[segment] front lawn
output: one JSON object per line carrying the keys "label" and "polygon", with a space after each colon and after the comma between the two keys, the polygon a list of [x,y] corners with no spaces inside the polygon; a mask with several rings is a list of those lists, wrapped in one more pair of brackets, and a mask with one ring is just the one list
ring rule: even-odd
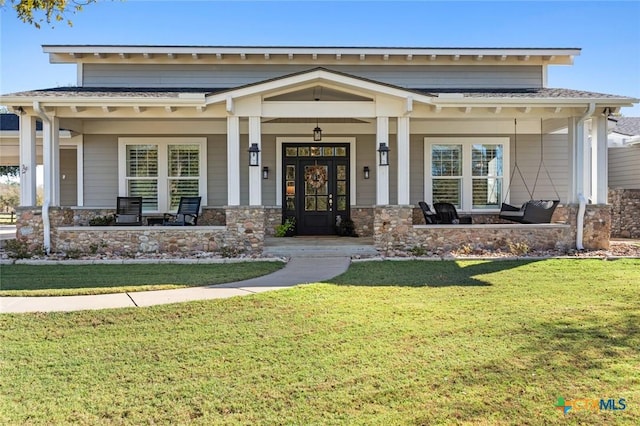
{"label": "front lawn", "polygon": [[[431,425],[435,424],[512,425],[640,424],[640,260],[571,260],[524,262],[372,262],[352,265],[348,272],[331,283],[315,284],[245,297],[142,308],[66,313],[0,315],[0,424],[298,424]],[[553,406],[560,396],[567,401],[581,398],[626,400],[626,410],[612,411],[570,410],[566,416]]]}
{"label": "front lawn", "polygon": [[0,296],[52,296],[113,293],[170,289],[209,285],[240,281],[271,273],[285,266],[280,262],[243,262],[241,263],[215,264],[136,264],[114,265],[103,264],[89,265],[3,265],[1,271]]}

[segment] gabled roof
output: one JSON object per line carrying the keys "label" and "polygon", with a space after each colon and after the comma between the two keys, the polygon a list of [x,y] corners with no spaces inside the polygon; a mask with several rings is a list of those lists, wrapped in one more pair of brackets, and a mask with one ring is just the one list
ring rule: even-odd
{"label": "gabled roof", "polygon": [[548,88],[510,89],[483,88],[479,89],[455,89],[406,88],[320,67],[319,67],[233,88],[217,88],[213,87],[193,88],[68,87],[37,90],[4,95],[0,98],[3,103],[12,107],[29,106],[34,102],[42,102],[54,106],[100,107],[104,108],[124,106],[187,107],[201,108],[226,101],[229,112],[233,107],[229,102],[242,97],[258,95],[269,96],[313,84],[332,86],[337,89],[363,94],[381,94],[407,100],[407,112],[414,101],[442,108],[496,107],[496,113],[502,106],[521,107],[583,107],[588,103],[598,103],[600,107],[618,108],[624,106],[632,106],[637,99],[622,96],[568,89]]}
{"label": "gabled roof", "polygon": [[634,98],[618,95],[561,88],[539,88],[517,89],[489,88],[467,89],[458,89],[452,88],[448,89],[426,88],[424,89],[413,89],[415,90],[437,96],[444,94],[442,97],[451,94],[460,94],[466,98],[517,98],[538,99],[542,98],[547,99],[626,99],[634,102]]}
{"label": "gabled roof", "polygon": [[317,67],[312,69],[277,77],[270,79],[233,88],[223,90],[223,91],[208,95],[207,103],[213,103],[225,100],[227,96],[240,97],[260,93],[265,91],[285,88],[316,81],[321,82],[334,83],[346,86],[356,87],[361,90],[366,90],[401,97],[405,97],[412,92],[416,94],[421,99],[415,99],[430,104],[432,95],[422,91],[416,91],[394,85],[373,80],[321,67]]}
{"label": "gabled roof", "polygon": [[616,119],[617,123],[612,127],[611,131],[617,133],[624,135],[631,136],[640,136],[640,117],[621,117]]}

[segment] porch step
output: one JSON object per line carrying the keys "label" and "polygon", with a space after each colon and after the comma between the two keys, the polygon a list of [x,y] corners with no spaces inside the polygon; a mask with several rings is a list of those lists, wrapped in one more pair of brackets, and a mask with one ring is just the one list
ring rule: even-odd
{"label": "porch step", "polygon": [[277,257],[338,257],[345,256],[352,257],[359,256],[364,257],[377,256],[378,253],[373,246],[372,238],[327,237],[321,236],[303,236],[305,237],[266,238],[263,255]]}

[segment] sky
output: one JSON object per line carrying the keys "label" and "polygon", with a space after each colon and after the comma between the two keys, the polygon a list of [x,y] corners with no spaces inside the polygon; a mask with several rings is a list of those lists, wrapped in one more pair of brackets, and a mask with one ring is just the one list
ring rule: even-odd
{"label": "sky", "polygon": [[[61,21],[52,28],[44,24],[40,30],[19,21],[10,6],[0,7],[0,93],[5,94],[26,90],[76,85],[76,69],[74,65],[48,64],[48,55],[42,52],[42,44],[94,44],[240,46],[454,47],[497,47],[582,48],[581,55],[576,57],[573,66],[553,66],[549,68],[548,86],[581,90],[640,98],[640,0],[616,1],[345,1],[189,1],[99,0],[98,4],[90,4],[77,14],[67,16],[74,22],[71,28]],[[620,111],[626,116],[640,116],[640,105]]]}

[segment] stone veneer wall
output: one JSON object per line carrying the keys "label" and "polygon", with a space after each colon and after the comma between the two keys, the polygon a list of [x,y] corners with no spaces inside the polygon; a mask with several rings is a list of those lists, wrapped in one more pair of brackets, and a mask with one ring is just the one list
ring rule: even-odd
{"label": "stone veneer wall", "polygon": [[362,207],[354,206],[356,207],[351,207],[350,214],[353,221],[356,229],[356,233],[361,237],[369,237],[373,236],[374,230],[374,207]]}
{"label": "stone veneer wall", "polygon": [[226,213],[224,208],[202,207],[202,212],[198,220],[198,225],[211,226],[226,226]]}
{"label": "stone veneer wall", "polygon": [[282,224],[282,207],[264,207],[265,215],[265,225],[264,223],[265,231],[265,236],[271,237],[275,236],[275,230],[276,226]]}
{"label": "stone veneer wall", "polygon": [[[225,221],[228,226],[201,226],[189,227],[157,226],[153,227],[141,226],[128,226],[124,227],[112,226],[100,227],[86,226],[76,226],[75,223],[85,220],[89,214],[87,210],[77,210],[56,207],[50,209],[51,233],[51,252],[74,250],[84,252],[107,251],[116,254],[132,254],[138,252],[178,252],[190,254],[200,251],[209,251],[214,252],[230,248],[246,254],[260,254],[264,246],[264,210],[260,207],[225,207]],[[44,246],[41,208],[17,207],[17,239],[26,242],[31,251],[39,249]],[[96,210],[92,210],[92,217],[96,216]]]}
{"label": "stone veneer wall", "polygon": [[261,207],[237,206],[228,206],[226,209],[226,232],[228,233],[226,243],[230,247],[235,247],[244,250],[245,253],[261,253],[264,247],[265,227],[265,210]]}
{"label": "stone veneer wall", "polygon": [[640,189],[609,189],[609,202],[612,206],[611,233],[611,237],[618,238],[640,238]]}
{"label": "stone veneer wall", "polygon": [[185,227],[95,226],[89,227],[61,227],[56,230],[56,243],[54,252],[66,252],[70,250],[77,250],[84,253],[104,253],[122,256],[132,256],[138,253],[180,253],[188,255],[198,252],[217,252],[223,247],[228,246],[226,227],[203,226]]}
{"label": "stone veneer wall", "polygon": [[374,209],[374,233],[373,237],[375,249],[384,253],[387,253],[399,250],[404,251],[410,250],[415,244],[413,236],[413,206],[390,206],[376,206]]}
{"label": "stone veneer wall", "polygon": [[[481,250],[508,249],[509,243],[526,243],[530,249],[553,249],[566,250],[575,248],[577,215],[578,206],[570,205],[558,210],[558,217],[554,212],[554,219],[564,219],[565,223],[538,224],[532,225],[515,224],[511,222],[483,224],[477,222],[473,225],[423,225],[424,219],[421,212],[417,215],[416,210],[411,206],[380,206],[375,208],[374,227],[374,246],[383,253],[408,251],[415,247],[421,247],[430,251],[450,251],[466,246]],[[609,205],[589,205],[586,209],[583,232],[583,244],[586,249],[607,249],[609,245],[609,233],[611,218]],[[416,215],[419,219],[418,225],[413,225]]]}
{"label": "stone veneer wall", "polygon": [[[58,207],[50,209],[51,231],[51,248],[53,252],[73,249],[88,252],[104,247],[124,253],[147,252],[180,252],[188,254],[200,251],[219,251],[227,248],[250,254],[260,254],[264,247],[264,236],[280,209],[240,206],[225,208],[225,226],[167,227],[102,227],[74,226],[74,222],[82,220],[77,212],[85,211]],[[475,249],[492,249],[505,248],[509,242],[523,242],[533,249],[567,249],[575,247],[578,205],[571,205],[559,210],[560,220],[564,220],[566,224],[557,223],[536,225],[506,224],[470,225],[413,225],[415,212],[413,206],[379,206],[369,209],[362,208],[356,212],[356,217],[367,218],[368,210],[373,213],[373,234],[375,247],[382,252],[408,251],[415,247],[437,250],[453,250],[467,245]],[[611,207],[606,205],[588,205],[585,214],[583,241],[585,249],[608,249],[611,230]],[[43,248],[43,233],[42,216],[40,208],[18,207],[17,212],[17,238],[26,242],[31,250]]]}

